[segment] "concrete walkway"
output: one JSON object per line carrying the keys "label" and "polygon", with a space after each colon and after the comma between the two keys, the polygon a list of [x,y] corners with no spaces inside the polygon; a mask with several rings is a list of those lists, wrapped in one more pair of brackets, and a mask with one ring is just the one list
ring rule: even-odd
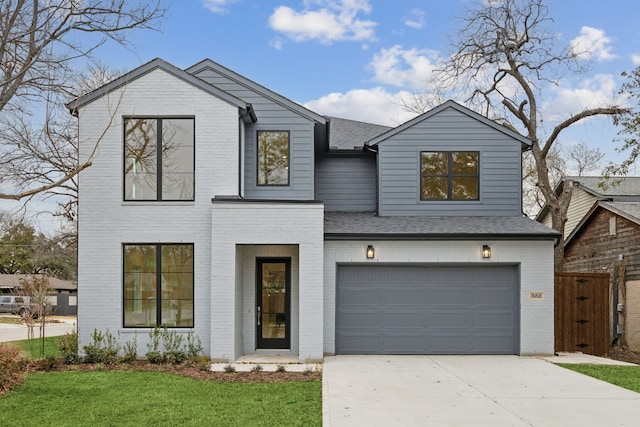
{"label": "concrete walkway", "polygon": [[325,358],[323,369],[323,426],[330,426],[512,426],[640,426],[640,394],[580,374],[560,367],[545,359],[513,356],[334,356]]}

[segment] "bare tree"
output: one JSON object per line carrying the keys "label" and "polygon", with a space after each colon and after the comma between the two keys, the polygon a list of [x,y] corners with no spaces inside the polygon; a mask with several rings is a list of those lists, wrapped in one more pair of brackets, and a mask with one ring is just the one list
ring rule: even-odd
{"label": "bare tree", "polygon": [[[558,46],[556,34],[546,29],[552,20],[542,0],[493,0],[478,2],[474,9],[469,9],[463,20],[463,25],[453,43],[453,53],[439,72],[441,87],[456,88],[466,94],[466,104],[511,129],[517,131],[532,141],[531,151],[537,176],[537,186],[549,208],[554,229],[562,231],[567,218],[567,210],[572,191],[572,182],[567,182],[562,193],[555,194],[553,173],[550,167],[549,157],[562,132],[574,124],[595,116],[616,116],[627,111],[617,105],[604,105],[575,112],[562,120],[551,129],[546,130],[542,128],[541,94],[545,88],[556,83],[565,74],[585,71],[582,65],[580,52],[573,51],[570,46]],[[565,244],[561,241],[556,248],[556,269],[561,270]]]}
{"label": "bare tree", "polygon": [[[44,1],[4,0],[0,5],[0,148],[0,183],[4,191],[0,193],[0,199],[27,200],[36,195],[43,194],[47,197],[63,196],[65,200],[76,191],[75,177],[78,173],[91,165],[91,158],[78,162],[76,125],[64,107],[64,102],[95,86],[79,87],[74,67],[93,62],[92,52],[109,40],[130,49],[126,36],[135,29],[156,29],[165,11],[161,5],[161,0],[74,0]],[[63,213],[72,217],[74,201],[63,207]]]}

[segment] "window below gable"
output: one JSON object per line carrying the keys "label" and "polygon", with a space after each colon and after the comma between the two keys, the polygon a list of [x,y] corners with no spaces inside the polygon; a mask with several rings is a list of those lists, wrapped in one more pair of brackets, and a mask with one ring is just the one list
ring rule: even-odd
{"label": "window below gable", "polygon": [[289,131],[257,131],[257,186],[289,186],[290,135]]}
{"label": "window below gable", "polygon": [[195,137],[195,120],[191,118],[126,118],[124,122],[124,201],[189,201],[194,200]]}
{"label": "window below gable", "polygon": [[479,200],[479,152],[420,152],[420,200],[426,201],[437,200]]}

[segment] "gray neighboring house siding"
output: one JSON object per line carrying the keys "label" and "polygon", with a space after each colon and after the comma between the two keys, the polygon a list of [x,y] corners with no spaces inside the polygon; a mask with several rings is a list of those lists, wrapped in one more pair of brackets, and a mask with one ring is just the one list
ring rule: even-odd
{"label": "gray neighboring house siding", "polygon": [[376,211],[376,163],[374,155],[362,153],[352,155],[338,154],[321,156],[316,165],[316,199],[324,202],[325,211]]}
{"label": "gray neighboring house siding", "polygon": [[[269,199],[314,200],[314,131],[317,120],[313,119],[315,114],[311,112],[305,116],[296,111],[276,97],[280,96],[225,69],[217,64],[211,65],[206,61],[189,68],[187,72],[252,105],[258,119],[253,125],[247,126],[244,138],[244,156],[243,197],[250,199]],[[290,132],[290,153],[289,186],[257,186],[257,159],[256,154],[258,130],[281,130]],[[293,108],[304,109],[297,105]],[[213,66],[223,71],[215,70]]]}
{"label": "gray neighboring house siding", "polygon": [[[422,215],[433,216],[521,216],[521,144],[512,136],[492,126],[487,126],[487,120],[481,121],[456,104],[451,109],[452,102],[447,102],[423,119],[419,118],[412,124],[386,138],[382,135],[378,144],[379,190],[380,195],[379,212],[380,216]],[[420,155],[421,151],[478,151],[480,155],[480,197],[478,201],[420,201]]]}

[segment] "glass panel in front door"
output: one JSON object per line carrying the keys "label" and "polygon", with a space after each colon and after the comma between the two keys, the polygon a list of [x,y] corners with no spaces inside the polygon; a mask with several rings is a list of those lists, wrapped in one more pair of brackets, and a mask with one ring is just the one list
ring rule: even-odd
{"label": "glass panel in front door", "polygon": [[286,283],[287,275],[285,262],[262,262],[261,289],[261,303],[259,306],[260,326],[259,324],[260,335],[262,339],[286,339]]}

